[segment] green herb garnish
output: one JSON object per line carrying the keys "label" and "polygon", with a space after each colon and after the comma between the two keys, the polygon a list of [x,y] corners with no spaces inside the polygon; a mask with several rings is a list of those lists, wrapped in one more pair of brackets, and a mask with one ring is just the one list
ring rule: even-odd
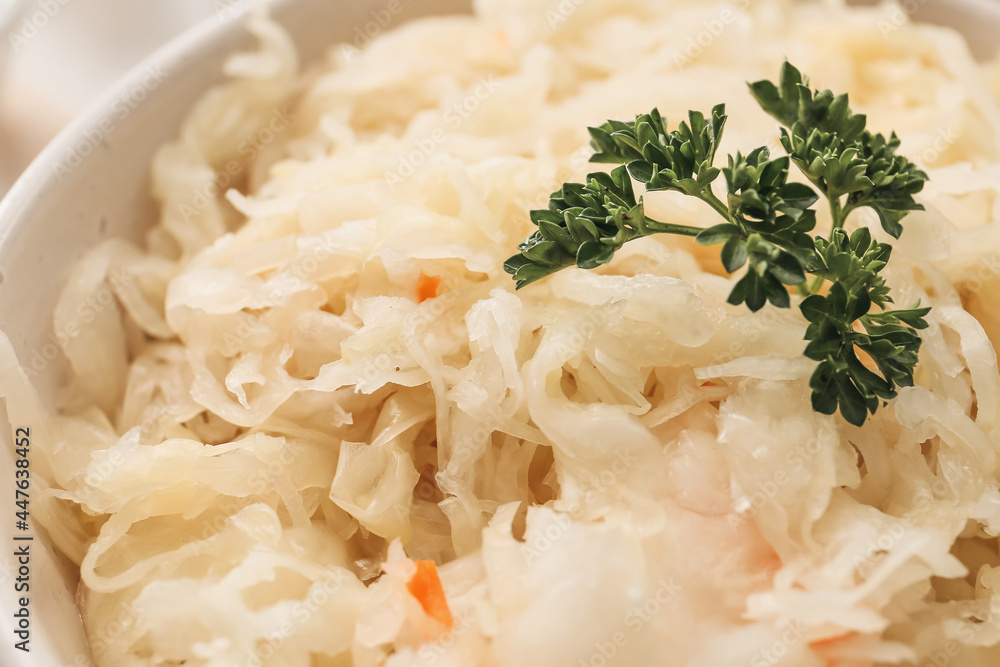
{"label": "green herb garnish", "polygon": [[[589,173],[586,183],[567,183],[551,195],[548,209],[531,211],[530,218],[539,228],[503,266],[521,288],[565,267],[595,268],[610,261],[618,249],[631,239],[662,233],[691,236],[704,245],[721,244],[721,261],[729,273],[748,267],[727,300],[756,312],[768,302],[778,307],[790,307],[789,285],[804,297],[799,306],[808,323],[804,355],[819,362],[810,382],[814,410],[829,415],[839,409],[846,421],[860,426],[882,401],[896,397],[898,387],[911,386],[921,341],[915,330],[926,328],[929,308],[887,309],[892,300],[880,273],[890,259],[891,245],[875,242],[866,227],[849,235],[842,229],[850,212],[866,206],[875,211],[885,232],[897,239],[902,232],[901,220],[911,211],[924,209],[913,199],[929,177],[897,152],[900,139],[867,131],[865,116],[851,113],[847,96],[809,89],[809,80],[786,61],[777,84],[765,80],[748,85],[761,107],[782,124],[781,143],[787,155],[772,159],[766,147],[728,157],[726,168],[715,167],[717,150],[727,118],[723,104],[712,109],[710,116],[694,111],[671,133],[657,109],[630,122],[611,121],[590,130],[594,152],[591,162],[621,164],[609,173]],[[633,178],[649,191],[672,190],[703,200],[725,220],[710,228],[671,224],[648,218],[632,187]],[[833,221],[829,237],[810,236],[816,224],[817,190],[827,200]],[[813,186],[788,181],[792,162]],[[724,201],[711,188],[721,173],[727,187]]]}

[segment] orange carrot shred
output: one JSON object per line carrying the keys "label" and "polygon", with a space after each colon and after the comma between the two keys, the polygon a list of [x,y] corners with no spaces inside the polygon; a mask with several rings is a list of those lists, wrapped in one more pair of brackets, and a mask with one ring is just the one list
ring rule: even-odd
{"label": "orange carrot shred", "polygon": [[699,386],[704,387],[709,387],[716,386],[714,382],[710,380],[704,382]]}
{"label": "orange carrot shred", "polygon": [[834,647],[839,644],[848,640],[857,635],[857,632],[849,631],[843,634],[816,640],[812,640],[808,642],[811,649],[821,649],[830,647]]}
{"label": "orange carrot shred", "polygon": [[420,275],[417,282],[417,287],[418,303],[422,303],[427,300],[436,297],[438,288],[442,280],[440,276],[430,276],[421,271]]}
{"label": "orange carrot shred", "polygon": [[454,628],[454,622],[435,563],[431,560],[415,560],[416,571],[407,584],[407,590],[418,600],[426,614],[442,624],[450,630]]}

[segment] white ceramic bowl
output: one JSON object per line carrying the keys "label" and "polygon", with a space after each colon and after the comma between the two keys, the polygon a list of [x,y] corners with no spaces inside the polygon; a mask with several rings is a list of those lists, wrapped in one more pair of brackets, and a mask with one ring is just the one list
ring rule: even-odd
{"label": "white ceramic bowl", "polygon": [[[46,354],[55,297],[70,268],[87,249],[107,237],[139,239],[146,225],[157,217],[150,191],[149,165],[157,148],[174,137],[187,111],[206,90],[222,80],[222,64],[229,55],[252,44],[243,26],[248,0],[218,0],[219,14],[178,38],[132,70],[98,102],[63,131],[32,164],[0,203],[0,328],[8,334],[20,359],[29,361],[35,353]],[[0,666],[86,667],[92,664],[74,599],[77,578],[69,564],[51,549],[42,535],[32,545],[31,576],[31,654],[13,649],[16,565],[12,562],[13,517],[9,514],[0,524]],[[330,44],[355,41],[355,27],[364,27],[385,4],[385,0],[275,0],[272,14],[294,37],[304,63],[317,59]],[[468,12],[469,1],[435,0],[431,2],[405,3],[406,9],[393,20],[393,25],[422,14]],[[4,489],[4,507],[13,513],[14,478],[9,430],[3,430],[0,458],[0,489]],[[163,78],[124,119],[112,107],[122,95],[144,87],[150,71],[163,72]],[[57,358],[36,378],[39,391],[48,398],[66,369]],[[71,171],[57,169],[67,155],[87,153]],[[109,122],[115,128],[98,143],[90,138]]]}
{"label": "white ceramic bowl", "polygon": [[[52,308],[58,291],[72,265],[92,246],[108,236],[138,239],[157,213],[150,193],[149,165],[157,147],[174,137],[185,114],[202,93],[221,80],[221,65],[229,54],[250,44],[241,19],[247,0],[219,0],[217,6],[231,9],[185,34],[136,67],[98,103],[61,133],[39,156],[0,204],[0,328],[8,334],[22,363],[48,350]],[[43,535],[33,543],[31,582],[31,656],[12,649],[15,571],[11,560],[13,516],[0,521],[0,651],[0,666],[81,667],[92,665],[74,599],[76,577],[72,567],[49,547]],[[304,62],[317,58],[330,43],[354,40],[355,28],[365,26],[386,0],[276,0],[273,14],[294,36]],[[1000,30],[1000,0],[905,0],[907,5],[929,20],[950,24],[965,32],[979,57],[996,52]],[[122,95],[141,87],[151,68],[166,75],[124,120],[111,108]],[[14,480],[9,431],[2,433],[0,486],[3,508],[12,512]],[[467,11],[469,0],[436,0],[408,5],[404,16]],[[43,397],[50,396],[66,369],[57,358],[35,379]],[[67,155],[84,146],[91,146],[78,166],[68,172],[57,169]],[[88,137],[109,120],[115,128],[96,145]]]}
{"label": "white ceramic bowl", "polygon": [[18,17],[18,10],[21,4],[21,0],[0,0],[0,36],[7,36],[6,42],[0,49],[0,77],[2,77],[4,69],[9,58],[10,53],[14,47],[14,43],[11,37],[12,33],[15,29],[15,24]]}

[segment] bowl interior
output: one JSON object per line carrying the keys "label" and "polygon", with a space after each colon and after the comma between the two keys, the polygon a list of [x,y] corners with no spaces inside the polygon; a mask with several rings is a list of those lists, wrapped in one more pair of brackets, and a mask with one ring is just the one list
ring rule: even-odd
{"label": "bowl interior", "polygon": [[[22,363],[37,371],[36,384],[43,397],[52,395],[65,371],[50,323],[55,298],[71,266],[91,247],[107,237],[137,238],[158,213],[150,192],[149,164],[157,148],[174,137],[187,111],[206,89],[222,80],[221,66],[230,53],[251,44],[243,25],[245,1],[226,0],[217,4],[231,8],[182,36],[130,72],[105,98],[71,125],[43,152],[0,204],[0,327],[10,338]],[[74,597],[76,579],[72,568],[48,546],[43,535],[32,546],[32,664],[41,667],[91,664]],[[280,0],[274,3],[274,14],[295,39],[304,63],[318,58],[331,43],[355,41],[357,35],[386,5],[385,0]],[[920,3],[919,18],[949,24],[966,32],[978,56],[992,56],[1000,43],[1000,4],[983,0]],[[393,25],[420,15],[468,12],[468,0],[431,0],[421,3],[403,3],[405,10],[391,21]],[[141,104],[123,118],[111,110],[117,97],[141,86],[151,69],[165,73]],[[13,596],[0,596],[0,632],[13,637]],[[24,656],[9,641],[0,642],[0,665],[23,664]],[[0,586],[9,587],[16,571],[9,554],[0,559]],[[0,456],[0,468],[12,469],[9,434],[4,436],[5,454]],[[0,539],[11,545],[10,522],[1,522]],[[113,129],[94,141],[94,128],[106,127],[108,122]],[[4,7],[13,0],[0,0],[0,28],[3,24]]]}
{"label": "bowl interior", "polygon": [[10,27],[10,25],[14,18],[15,13],[21,3],[21,0],[0,0],[0,30],[4,30]]}
{"label": "bowl interior", "polygon": [[[960,31],[965,37],[974,56],[981,60],[985,60],[995,57],[1000,51],[1000,3],[995,0],[953,0],[941,2],[929,2],[925,0],[918,3],[914,16],[919,20],[952,27]],[[907,6],[912,5],[912,1],[900,3],[904,11]]]}
{"label": "bowl interior", "polygon": [[[181,36],[136,67],[87,112],[71,124],[39,156],[0,203],[0,329],[8,335],[22,364],[38,374],[33,379],[43,399],[51,397],[67,369],[59,356],[50,318],[57,294],[70,269],[88,249],[106,238],[121,237],[137,240],[158,212],[150,193],[149,165],[158,147],[175,137],[187,112],[207,89],[223,80],[222,65],[230,54],[253,44],[243,25],[248,1],[223,0],[218,15]],[[31,571],[31,664],[37,667],[92,665],[75,602],[76,573],[54,550],[42,534],[33,541]],[[318,59],[332,43],[356,41],[355,27],[364,28],[386,8],[385,0],[275,0],[271,14],[291,33],[304,63]],[[468,12],[468,1],[436,0],[420,3],[402,3],[404,9],[391,17],[393,26],[422,15]],[[0,630],[7,638],[14,637],[14,595],[0,596]],[[145,99],[123,118],[112,108],[124,93],[146,89]],[[0,560],[0,586],[9,587],[18,570],[6,548]],[[8,641],[0,642],[0,665],[24,664],[25,656]],[[0,469],[13,470],[10,431],[3,435],[4,454],[0,455]],[[6,546],[13,544],[13,522],[3,522],[0,538]],[[149,72],[159,73],[156,86],[149,86]],[[11,0],[0,0],[0,25],[3,5]]]}
{"label": "bowl interior", "polygon": [[15,32],[15,24],[18,17],[18,10],[21,5],[21,0],[0,0],[0,34],[8,36],[7,43],[0,51],[0,78],[3,74],[3,69],[10,56],[10,52],[14,49],[17,42],[17,35]]}

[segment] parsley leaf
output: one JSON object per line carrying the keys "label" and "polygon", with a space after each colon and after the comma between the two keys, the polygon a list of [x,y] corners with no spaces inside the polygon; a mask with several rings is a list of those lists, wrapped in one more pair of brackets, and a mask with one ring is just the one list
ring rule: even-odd
{"label": "parsley leaf", "polygon": [[[792,286],[804,297],[798,306],[807,321],[805,356],[819,362],[810,381],[814,410],[828,415],[838,411],[848,422],[859,426],[902,386],[912,386],[928,308],[889,309],[892,300],[882,273],[891,255],[891,245],[874,241],[867,227],[848,235],[843,228],[849,214],[860,206],[874,209],[884,230],[896,239],[902,234],[901,220],[912,211],[924,208],[913,197],[921,191],[928,176],[898,152],[901,140],[893,133],[889,138],[866,130],[866,116],[852,113],[847,95],[810,89],[808,79],[786,61],[777,84],[765,80],[747,85],[760,106],[782,124],[781,143],[787,155],[772,159],[766,147],[729,156],[725,167],[714,166],[727,117],[721,104],[707,116],[692,110],[675,131],[667,131],[666,121],[656,109],[629,122],[611,120],[589,131],[595,151],[591,161],[619,165],[609,173],[590,173],[585,184],[568,183],[550,197],[549,208],[529,214],[538,229],[503,266],[520,288],[566,267],[595,268],[610,261],[618,249],[631,239],[662,232],[690,236],[703,245],[721,245],[720,260],[730,274],[746,268],[727,301],[756,311],[767,305],[790,308]],[[646,217],[642,198],[635,195],[633,179],[650,192],[672,190],[702,200],[725,220],[708,228],[663,223]],[[833,220],[829,238],[811,236],[816,224],[817,189],[827,200]],[[790,180],[790,165],[794,163],[813,187]],[[722,173],[727,197],[719,200],[712,188]]]}
{"label": "parsley leaf", "polygon": [[687,122],[682,121],[676,131],[667,133],[664,120],[657,109],[638,117],[631,123],[612,120],[597,128],[589,128],[595,152],[591,162],[626,164],[630,176],[646,185],[647,191],[674,190],[693,196],[702,196],[721,172],[713,164],[727,118],[724,105],[716,105],[707,120],[702,112],[690,111]]}
{"label": "parsley leaf", "polygon": [[637,200],[626,167],[619,167],[608,173],[601,172],[589,174],[587,184],[568,183],[550,196],[548,209],[530,211],[530,219],[539,229],[519,246],[519,252],[504,263],[504,269],[514,277],[518,289],[563,268],[575,265],[585,269],[595,268],[610,261],[618,249],[631,239],[656,233],[671,233],[693,236],[701,232],[700,228],[662,223],[646,218],[642,201]]}
{"label": "parsley leaf", "polygon": [[[832,282],[826,295],[813,294],[802,301],[799,308],[809,323],[805,337],[809,342],[804,352],[805,356],[820,362],[811,379],[813,409],[830,415],[839,408],[846,421],[856,425],[863,424],[869,412],[874,414],[881,399],[895,398],[897,386],[913,386],[913,372],[921,342],[916,330],[928,327],[924,317],[931,309],[918,307],[870,313],[873,304],[883,308],[892,301],[884,280],[879,274],[891,255],[891,246],[873,241],[868,228],[860,228],[849,236],[841,229],[833,230],[830,241],[817,240],[819,265],[813,272]],[[858,356],[859,352],[872,361],[879,371],[870,370]]]}
{"label": "parsley leaf", "polygon": [[895,153],[901,143],[894,133],[888,138],[866,130],[866,116],[852,113],[847,94],[835,95],[830,91],[810,90],[808,78],[787,61],[783,65],[778,85],[766,80],[749,84],[750,91],[763,109],[782,124],[781,143],[796,165],[815,186],[828,198],[835,228],[842,227],[851,211],[861,207],[870,207],[876,212],[885,231],[897,239],[902,232],[900,222],[909,212],[924,209],[912,197],[921,191],[928,176],[905,158]]}

